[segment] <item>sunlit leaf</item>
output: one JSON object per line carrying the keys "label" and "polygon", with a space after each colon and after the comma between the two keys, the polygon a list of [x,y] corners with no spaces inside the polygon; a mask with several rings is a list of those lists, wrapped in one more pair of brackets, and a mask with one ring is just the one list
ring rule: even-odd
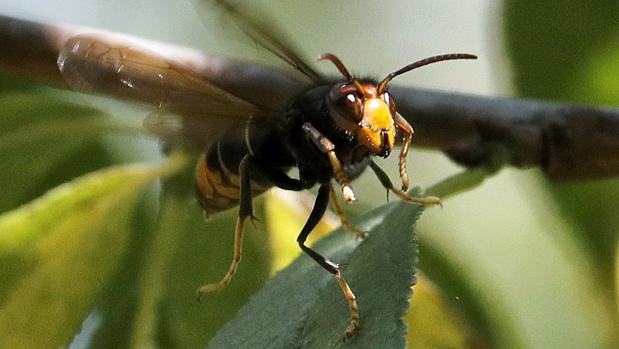
{"label": "sunlit leaf", "polygon": [[103,170],[68,183],[50,192],[34,202],[0,216],[0,256],[18,261],[21,268],[10,268],[3,273],[18,273],[19,278],[13,277],[11,282],[2,284],[2,302],[0,306],[0,336],[5,347],[22,348],[58,347],[67,342],[85,317],[96,293],[108,280],[125,251],[129,230],[129,220],[136,195],[147,184],[159,176],[173,170],[173,164],[162,167],[135,165]]}

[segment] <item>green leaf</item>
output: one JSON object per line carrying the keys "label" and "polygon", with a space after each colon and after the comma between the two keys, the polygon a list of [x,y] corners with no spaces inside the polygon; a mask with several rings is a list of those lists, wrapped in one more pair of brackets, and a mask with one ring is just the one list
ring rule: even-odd
{"label": "green leaf", "polygon": [[19,91],[25,91],[33,89],[36,89],[41,86],[33,82],[26,81],[22,79],[11,76],[0,74],[0,93],[12,92]]}
{"label": "green leaf", "polygon": [[184,226],[188,217],[184,214],[187,209],[187,195],[188,190],[176,191],[174,187],[164,186],[161,208],[157,230],[149,244],[146,256],[142,262],[142,271],[137,286],[140,294],[132,321],[131,331],[129,333],[129,348],[157,348],[157,331],[159,324],[159,306],[168,288],[167,278],[170,272],[172,258],[177,249],[178,241],[185,231],[177,228]]}
{"label": "green leaf", "polygon": [[[0,182],[3,188],[3,194],[0,198],[0,212],[14,208],[35,198],[42,192],[73,177],[109,164],[101,147],[92,147],[100,140],[102,135],[114,130],[136,129],[133,125],[126,124],[111,119],[104,114],[91,108],[83,107],[64,101],[56,96],[39,92],[0,93],[0,161],[6,171],[0,171]],[[83,156],[79,160],[71,157],[78,153]],[[87,154],[80,153],[88,147]]]}
{"label": "green leaf", "polygon": [[365,215],[358,227],[369,230],[370,235],[360,242],[354,235],[340,229],[317,243],[314,248],[332,261],[348,264],[343,273],[357,297],[361,315],[360,332],[346,340],[344,333],[350,319],[348,305],[334,278],[308,256],[303,255],[282,271],[239,312],[238,316],[219,332],[209,344],[208,348],[253,348],[258,347],[281,348],[324,348],[343,347],[366,348],[404,348],[406,328],[402,319],[409,306],[410,287],[414,282],[414,275],[417,258],[417,251],[412,228],[421,212],[421,207],[400,203],[386,205]]}
{"label": "green leaf", "polygon": [[157,205],[160,201],[158,187],[151,186],[153,190],[149,190],[140,196],[139,202],[133,209],[131,231],[124,256],[116,270],[114,275],[106,285],[98,294],[89,315],[82,324],[82,328],[71,344],[71,348],[98,348],[102,349],[113,348],[128,348],[132,330],[132,326],[127,326],[135,319],[135,313],[142,296],[138,291],[140,277],[143,273],[145,257],[157,228],[156,224],[158,212]]}
{"label": "green leaf", "polygon": [[617,34],[619,27],[619,2],[612,0],[572,0],[567,7],[565,1],[557,0],[545,0],[529,1],[507,0],[504,5],[506,46],[513,68],[515,86],[520,96],[590,103],[590,95],[583,95],[581,86],[589,79],[583,72],[590,71],[590,59],[608,51],[608,47],[616,47]]}
{"label": "green leaf", "polygon": [[126,248],[131,214],[136,196],[143,187],[159,176],[174,171],[179,164],[178,160],[161,167],[138,165],[110,168],[75,180],[55,189],[34,202],[0,216],[0,257],[11,260],[21,268],[7,268],[3,262],[3,268],[2,301],[0,305],[0,335],[4,348],[55,348],[67,343],[86,315],[98,290],[108,281]]}
{"label": "green leaf", "polygon": [[[247,224],[243,248],[243,257],[237,273],[230,284],[224,289],[216,293],[206,295],[199,303],[195,297],[195,290],[202,284],[218,281],[227,271],[232,258],[235,220],[238,215],[238,208],[217,215],[205,221],[200,208],[193,196],[185,202],[185,209],[180,218],[182,223],[175,227],[180,234],[174,255],[170,263],[168,276],[165,281],[167,287],[166,294],[162,301],[160,316],[162,323],[160,327],[162,339],[159,343],[159,348],[198,348],[215,336],[215,333],[234,317],[240,308],[247,303],[251,296],[263,287],[269,276],[272,256],[265,223]],[[254,200],[254,209],[256,216],[260,219],[264,218],[262,199]]]}
{"label": "green leaf", "polygon": [[[145,231],[143,221],[135,222],[140,225],[133,230],[141,236],[132,236],[128,252],[110,286],[103,290],[95,302],[91,316],[84,322],[82,333],[72,344],[78,347],[99,348],[122,348],[152,346],[162,348],[199,348],[210,339],[266,281],[270,267],[271,255],[267,236],[262,223],[257,223],[257,229],[249,224],[245,238],[243,262],[232,283],[222,291],[205,297],[201,302],[196,302],[195,291],[202,283],[215,281],[223,276],[231,260],[234,222],[238,213],[236,209],[220,214],[206,221],[195,198],[192,168],[181,175],[165,181],[160,203],[158,224],[148,224]],[[255,200],[256,215],[262,217],[261,200]],[[155,206],[143,209],[156,210]],[[91,317],[96,319],[94,326]]]}

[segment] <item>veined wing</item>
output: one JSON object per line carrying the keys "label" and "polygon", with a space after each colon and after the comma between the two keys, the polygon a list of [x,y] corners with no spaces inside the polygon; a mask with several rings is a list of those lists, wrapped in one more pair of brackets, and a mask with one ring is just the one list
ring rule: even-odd
{"label": "veined wing", "polygon": [[[186,138],[181,142],[204,147],[229,128],[241,126],[251,115],[263,115],[261,108],[221,89],[195,70],[176,62],[166,59],[159,55],[126,43],[115,43],[113,39],[94,35],[81,34],[69,39],[60,52],[57,63],[66,81],[76,90],[110,96],[122,99],[150,104],[156,107],[160,110],[147,120],[151,130],[167,139],[173,134]],[[171,120],[171,114],[179,116],[178,123]]]}
{"label": "veined wing", "polygon": [[230,0],[202,0],[206,3],[214,2],[233,20],[244,33],[249,38],[257,44],[273,54],[287,64],[298,71],[315,84],[324,83],[325,78],[306,61],[295,46],[293,42],[287,40],[286,33],[279,29],[274,27],[267,14],[256,8],[249,9],[247,5],[241,6]]}

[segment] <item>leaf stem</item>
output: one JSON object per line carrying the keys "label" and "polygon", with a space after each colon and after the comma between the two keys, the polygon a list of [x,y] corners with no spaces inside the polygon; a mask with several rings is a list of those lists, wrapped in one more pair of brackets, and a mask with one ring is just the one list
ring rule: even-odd
{"label": "leaf stem", "polygon": [[477,167],[475,168],[467,169],[465,170],[450,176],[438,182],[427,189],[425,194],[439,197],[443,200],[459,193],[474,189],[482,183],[487,177],[493,173],[486,167]]}

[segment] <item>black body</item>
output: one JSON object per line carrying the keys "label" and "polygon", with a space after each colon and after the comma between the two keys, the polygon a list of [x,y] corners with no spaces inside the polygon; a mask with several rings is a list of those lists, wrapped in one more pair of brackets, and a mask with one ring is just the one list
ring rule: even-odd
{"label": "black body", "polygon": [[[332,85],[321,85],[305,92],[290,104],[286,112],[264,117],[251,118],[244,128],[232,130],[209,147],[206,151],[204,160],[201,164],[209,174],[203,177],[198,176],[198,195],[201,205],[209,216],[215,213],[237,206],[240,201],[240,166],[243,159],[249,155],[254,166],[261,169],[251,172],[250,188],[253,196],[258,195],[274,185],[289,190],[301,190],[310,188],[317,184],[328,184],[334,177],[334,172],[327,155],[316,146],[303,128],[304,123],[309,123],[334,144],[336,153],[348,178],[352,180],[358,177],[370,163],[371,158],[367,148],[359,145],[355,138],[337,127],[328,113],[326,96]],[[292,167],[297,167],[299,171],[298,183],[292,184],[283,178]],[[212,195],[207,195],[208,190],[199,190],[201,181],[212,188]],[[239,189],[239,195],[224,192],[231,188]]]}

